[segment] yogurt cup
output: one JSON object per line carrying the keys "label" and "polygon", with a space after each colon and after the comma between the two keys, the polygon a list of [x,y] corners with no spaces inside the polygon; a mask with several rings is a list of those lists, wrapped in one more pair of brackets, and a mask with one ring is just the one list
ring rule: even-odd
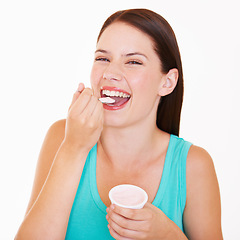
{"label": "yogurt cup", "polygon": [[148,199],[148,196],[146,192],[141,188],[137,186],[128,184],[123,184],[113,187],[109,192],[109,197],[112,204],[115,204],[121,207],[135,209],[141,209],[146,203]]}

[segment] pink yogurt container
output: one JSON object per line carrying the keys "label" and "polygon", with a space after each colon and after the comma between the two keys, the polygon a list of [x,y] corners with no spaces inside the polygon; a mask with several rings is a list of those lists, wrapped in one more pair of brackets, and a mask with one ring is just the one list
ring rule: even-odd
{"label": "pink yogurt container", "polygon": [[121,207],[135,209],[141,209],[146,203],[148,199],[148,196],[146,192],[141,188],[137,186],[128,184],[123,184],[113,187],[109,192],[109,197],[112,204],[115,204]]}

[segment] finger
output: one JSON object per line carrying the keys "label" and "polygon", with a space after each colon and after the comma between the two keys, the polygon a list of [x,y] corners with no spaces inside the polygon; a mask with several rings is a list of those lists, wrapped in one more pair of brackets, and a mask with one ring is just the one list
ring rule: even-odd
{"label": "finger", "polygon": [[95,108],[93,112],[92,111],[92,115],[89,118],[90,123],[93,123],[90,125],[94,126],[93,125],[102,131],[103,127],[103,123],[104,119],[103,114],[104,114],[103,107],[102,103],[98,100],[97,99],[97,103]]}
{"label": "finger", "polygon": [[100,122],[104,121],[103,120],[103,104],[98,100],[97,99],[97,104],[95,110],[92,114],[92,117],[96,119]]}
{"label": "finger", "polygon": [[72,101],[71,105],[75,102],[78,97],[79,95],[80,97],[80,95],[85,88],[84,84],[83,83],[79,83],[77,90],[74,95]]}
{"label": "finger", "polygon": [[[116,239],[137,239],[139,236],[140,235],[139,232],[136,231],[123,228],[117,224],[113,221],[111,221],[109,222],[110,230],[111,228],[113,230],[112,232],[115,237],[117,236],[118,238]],[[111,233],[111,229],[110,231],[110,233]]]}
{"label": "finger", "polygon": [[82,113],[82,115],[86,117],[87,118],[94,117],[92,118],[97,117],[98,119],[98,116],[93,115],[95,112],[99,101],[98,100],[95,96],[91,96],[90,101],[89,99],[88,105],[84,110]]}
{"label": "finger", "polygon": [[77,113],[80,114],[82,113],[87,106],[92,96],[92,90],[89,88],[85,88],[80,95],[76,100],[73,105],[72,104],[71,110],[74,109],[73,112],[75,109]]}
{"label": "finger", "polygon": [[77,91],[74,93],[71,104],[70,104],[69,109],[70,111],[70,109],[80,95],[82,91],[83,91],[85,87],[83,83],[79,83]]}
{"label": "finger", "polygon": [[[96,98],[97,99],[96,102],[97,102],[96,105],[95,104],[88,103],[88,106],[81,115],[81,118],[85,119],[85,122],[89,123],[87,125],[89,128],[89,130],[97,130],[96,133],[101,133],[103,129],[103,107],[101,102]],[[94,109],[93,107],[95,105],[95,107]],[[90,108],[92,109],[89,109]],[[100,135],[99,136],[100,138]]]}
{"label": "finger", "polygon": [[108,212],[107,218],[110,224],[111,220],[112,221],[117,224],[121,227],[125,229],[128,229],[135,230],[135,231],[140,229],[141,222],[145,223],[143,222],[145,221],[138,220],[134,220],[126,218],[114,212],[109,209],[107,212]]}
{"label": "finger", "polygon": [[82,100],[80,99],[87,95],[88,96],[93,96],[93,92],[92,89],[88,88],[84,88],[86,89],[83,89],[80,95],[79,99],[76,100],[81,102]]}
{"label": "finger", "polygon": [[111,235],[114,239],[123,240],[134,240],[132,238],[128,238],[121,236],[109,225],[108,224],[109,231]]}
{"label": "finger", "polygon": [[80,95],[80,92],[76,91],[73,96],[72,101],[70,105],[68,110],[70,110],[77,99]]}
{"label": "finger", "polygon": [[79,83],[77,91],[81,93],[85,88],[84,84],[83,83]]}
{"label": "finger", "polygon": [[147,213],[147,209],[145,207],[141,209],[132,209],[120,207],[116,205],[111,205],[110,208],[116,213],[128,219],[137,220],[145,220],[146,218]]}
{"label": "finger", "polygon": [[[114,211],[115,209],[111,210],[112,206],[109,206],[111,207],[107,209],[108,216],[107,214],[107,219],[109,223],[117,233],[121,234],[122,231],[125,232],[123,229],[127,229],[131,232],[126,232],[126,237],[130,237],[136,239],[139,237],[147,236],[151,228],[153,217],[153,213],[152,209],[151,209],[153,205],[149,203],[145,205],[143,209],[122,209],[125,210],[134,210],[132,215],[130,217],[131,211],[128,212],[129,215],[125,214],[125,216],[123,216],[119,214]],[[137,214],[141,214],[140,218],[138,215],[133,215],[137,213]],[[135,220],[136,218],[139,219],[144,219],[142,220]],[[116,223],[119,226],[115,226]],[[124,217],[127,216],[128,218]],[[134,220],[132,219],[135,218]]]}

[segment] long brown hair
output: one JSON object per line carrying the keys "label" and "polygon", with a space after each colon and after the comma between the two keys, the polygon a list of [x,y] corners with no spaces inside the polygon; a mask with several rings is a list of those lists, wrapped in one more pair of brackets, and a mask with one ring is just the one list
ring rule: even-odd
{"label": "long brown hair", "polygon": [[178,82],[173,92],[168,95],[161,97],[158,107],[156,121],[157,127],[162,130],[175,135],[179,136],[180,119],[183,97],[183,76],[181,58],[176,38],[174,33],[170,25],[163,17],[156,13],[150,10],[146,9],[130,9],[128,10],[118,11],[112,15],[106,20],[101,29],[97,41],[98,41],[104,31],[108,26],[114,22],[119,21],[124,22],[137,28],[148,35],[153,41],[155,45],[155,50],[161,62],[161,69],[164,74],[168,73],[170,69],[177,68],[179,73]]}

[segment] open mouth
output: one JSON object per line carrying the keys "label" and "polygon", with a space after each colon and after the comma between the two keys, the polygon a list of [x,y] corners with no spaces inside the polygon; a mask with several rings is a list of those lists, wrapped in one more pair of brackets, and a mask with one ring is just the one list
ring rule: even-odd
{"label": "open mouth", "polygon": [[121,107],[125,105],[129,100],[131,97],[131,95],[125,91],[124,91],[120,89],[109,87],[103,87],[101,90],[101,97],[110,97],[110,98],[115,100],[115,102],[113,103],[104,103],[104,105],[106,105],[110,107]]}

